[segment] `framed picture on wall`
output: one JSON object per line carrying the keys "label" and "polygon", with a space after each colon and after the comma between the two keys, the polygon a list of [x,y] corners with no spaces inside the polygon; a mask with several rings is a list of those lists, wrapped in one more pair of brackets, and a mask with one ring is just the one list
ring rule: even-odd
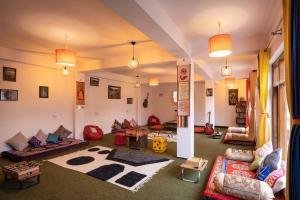
{"label": "framed picture on wall", "polygon": [[4,65],[3,70],[3,80],[6,81],[16,82],[16,68],[5,67]]}
{"label": "framed picture on wall", "polygon": [[238,89],[229,89],[228,91],[229,105],[236,105],[238,102]]}
{"label": "framed picture on wall", "polygon": [[108,85],[108,99],[121,99],[121,87],[117,86],[114,86]]}
{"label": "framed picture on wall", "polygon": [[133,98],[127,98],[127,104],[133,104]]}
{"label": "framed picture on wall", "polygon": [[97,77],[90,77],[90,86],[99,86],[99,78]]}
{"label": "framed picture on wall", "polygon": [[39,98],[49,98],[49,87],[47,86],[39,86]]}
{"label": "framed picture on wall", "polygon": [[213,96],[213,89],[211,88],[207,88],[206,91],[206,96]]}
{"label": "framed picture on wall", "polygon": [[76,105],[85,105],[85,82],[83,82],[77,81],[76,84]]}
{"label": "framed picture on wall", "polygon": [[18,101],[18,90],[4,89],[0,89],[0,100],[3,101]]}

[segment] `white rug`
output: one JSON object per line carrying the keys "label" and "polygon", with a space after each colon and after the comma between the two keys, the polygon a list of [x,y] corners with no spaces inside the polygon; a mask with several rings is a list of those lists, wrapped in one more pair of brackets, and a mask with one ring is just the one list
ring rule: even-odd
{"label": "white rug", "polygon": [[[122,165],[125,167],[123,171],[112,177],[106,181],[118,186],[135,192],[136,191],[143,186],[146,182],[150,180],[152,176],[156,174],[159,170],[171,163],[174,160],[170,160],[151,164],[147,164],[139,166],[134,166],[106,159],[108,154],[98,154],[98,152],[104,150],[111,151],[113,149],[107,147],[99,146],[95,146],[90,148],[72,153],[62,156],[58,157],[48,160],[50,162],[58,165],[68,169],[74,170],[79,172],[86,173],[90,172],[95,169],[105,165],[116,164]],[[130,187],[117,183],[116,181],[130,172],[136,172],[142,174],[146,176]],[[86,156],[94,158],[94,160],[86,164],[76,165],[71,165],[66,162],[71,159],[76,158]],[[99,148],[99,151],[88,151],[88,150],[92,148]]]}
{"label": "white rug", "polygon": [[167,140],[167,142],[175,142],[176,144],[177,140],[177,134],[169,133],[171,134],[163,133],[152,132],[148,134],[148,139],[152,140],[154,138],[152,137],[158,136],[165,137]]}

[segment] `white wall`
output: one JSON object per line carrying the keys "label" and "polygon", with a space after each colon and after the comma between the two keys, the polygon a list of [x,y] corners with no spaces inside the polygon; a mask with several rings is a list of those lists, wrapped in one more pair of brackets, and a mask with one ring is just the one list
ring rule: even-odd
{"label": "white wall", "polygon": [[[0,60],[0,89],[13,89],[18,90],[18,101],[0,101],[0,151],[8,149],[8,147],[5,143],[6,140],[13,136],[18,132],[21,132],[28,137],[35,135],[40,128],[46,133],[53,132],[62,124],[69,130],[74,131],[73,117],[74,95],[75,82],[73,73],[71,73],[67,76],[63,76],[60,70],[49,68],[35,66],[13,62],[5,61]],[[2,68],[4,65],[10,67],[17,68],[17,81],[13,82],[3,81],[2,74]],[[49,86],[49,98],[39,98],[39,86]]]}
{"label": "white wall", "polygon": [[[235,106],[230,106],[228,100],[228,89],[223,80],[219,80],[221,81],[216,81],[214,95],[215,93],[215,125],[220,126],[236,126],[236,116]],[[245,78],[240,80],[235,80],[235,84],[234,89],[238,89],[238,93],[239,97],[244,97],[246,100],[246,82]]]}
{"label": "white wall", "polygon": [[[163,83],[158,86],[152,87],[146,85],[142,85],[141,91],[141,95],[142,101],[146,98],[148,91],[149,93],[149,103],[148,108],[142,107],[142,113],[141,117],[142,125],[147,125],[147,120],[149,116],[154,114],[160,119],[162,123],[176,119],[177,113],[175,112],[176,108],[176,104],[173,103],[173,95],[172,97],[173,91],[177,91],[177,83]],[[195,82],[195,101],[194,99],[195,105],[195,125],[205,125],[204,109],[205,111],[204,98],[204,82]]]}
{"label": "white wall", "polygon": [[[85,123],[88,124],[98,125],[102,129],[105,134],[111,132],[111,126],[115,119],[122,123],[125,118],[131,120],[132,118],[137,119],[137,90],[135,87],[134,80],[128,77],[120,75],[104,72],[94,74],[90,74],[86,76],[86,96],[85,117]],[[108,99],[108,85],[119,86],[121,87],[121,99]],[[91,76],[100,77],[100,82],[99,87],[89,85],[89,77]],[[133,98],[133,104],[127,104],[127,98]]]}

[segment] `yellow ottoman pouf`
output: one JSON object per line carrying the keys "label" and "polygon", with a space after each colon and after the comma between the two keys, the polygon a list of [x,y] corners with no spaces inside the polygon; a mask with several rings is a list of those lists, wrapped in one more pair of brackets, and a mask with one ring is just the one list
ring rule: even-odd
{"label": "yellow ottoman pouf", "polygon": [[158,153],[162,153],[162,152],[166,151],[167,147],[167,139],[163,137],[157,136],[153,138],[153,144],[152,146],[154,151]]}

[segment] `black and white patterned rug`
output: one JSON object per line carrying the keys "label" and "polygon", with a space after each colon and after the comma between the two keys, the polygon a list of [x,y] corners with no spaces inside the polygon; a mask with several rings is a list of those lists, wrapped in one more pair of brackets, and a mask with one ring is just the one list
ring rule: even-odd
{"label": "black and white patterned rug", "polygon": [[157,155],[147,154],[134,150],[120,151],[118,150],[100,146],[96,146],[91,148],[90,148],[48,160],[53,163],[66,168],[81,172],[98,179],[109,182],[120,187],[133,191],[137,191],[154,175],[161,169],[174,161]]}

